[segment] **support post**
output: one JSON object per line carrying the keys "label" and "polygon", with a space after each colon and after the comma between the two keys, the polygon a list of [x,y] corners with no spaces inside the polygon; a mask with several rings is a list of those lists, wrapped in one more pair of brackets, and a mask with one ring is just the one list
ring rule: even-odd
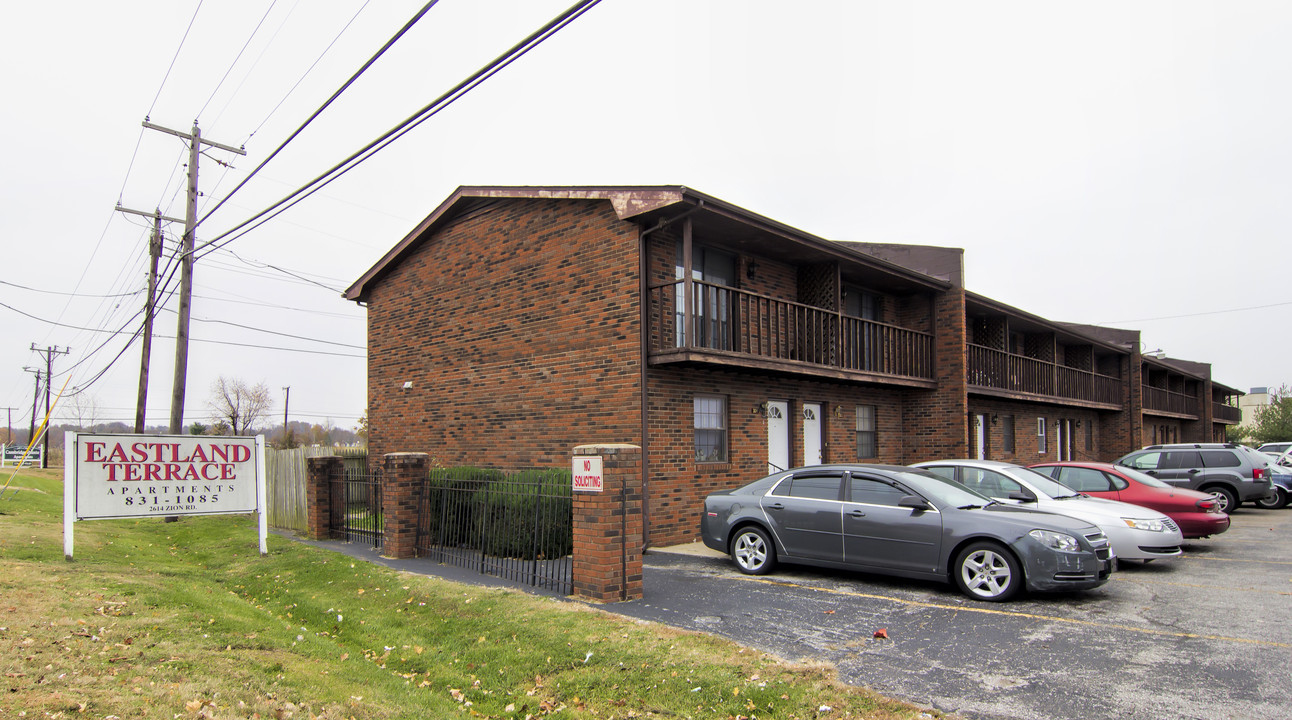
{"label": "support post", "polygon": [[573,456],[601,456],[604,482],[600,492],[575,492],[573,500],[573,553],[572,582],[574,594],[597,602],[633,601],[642,597],[642,558],[643,536],[641,448],[635,445],[621,444],[588,444],[573,448]]}
{"label": "support post", "polygon": [[307,525],[306,534],[310,540],[325,540],[331,537],[331,490],[334,482],[343,479],[343,460],[337,456],[307,457],[308,473],[307,477],[306,498]]}
{"label": "support post", "polygon": [[382,478],[383,548],[381,556],[394,559],[415,558],[418,524],[418,487],[427,477],[430,456],[425,453],[392,453],[384,456],[384,465]]}

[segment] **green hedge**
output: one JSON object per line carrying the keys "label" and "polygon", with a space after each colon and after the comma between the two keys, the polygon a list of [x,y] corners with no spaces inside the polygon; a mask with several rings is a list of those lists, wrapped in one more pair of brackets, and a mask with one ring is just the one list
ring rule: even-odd
{"label": "green hedge", "polygon": [[529,560],[562,558],[572,552],[572,479],[570,470],[560,469],[529,470],[512,473],[492,469],[459,467],[431,469],[423,505],[425,512],[423,530],[428,544],[482,550],[486,555]]}

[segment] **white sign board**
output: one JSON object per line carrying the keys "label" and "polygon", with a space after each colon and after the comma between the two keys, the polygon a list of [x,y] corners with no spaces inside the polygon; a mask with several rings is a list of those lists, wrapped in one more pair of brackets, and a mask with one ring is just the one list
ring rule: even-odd
{"label": "white sign board", "polygon": [[230,437],[179,435],[87,434],[68,433],[65,458],[65,536],[67,557],[71,557],[71,523],[78,520],[259,513],[261,521],[261,553],[265,553],[264,437]]}
{"label": "white sign board", "polygon": [[573,479],[573,492],[602,492],[604,488],[602,456],[574,456],[572,465]]}

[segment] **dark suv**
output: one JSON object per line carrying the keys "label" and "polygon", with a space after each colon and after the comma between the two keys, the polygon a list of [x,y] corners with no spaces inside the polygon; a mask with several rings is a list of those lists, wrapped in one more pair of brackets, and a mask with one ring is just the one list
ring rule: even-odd
{"label": "dark suv", "polygon": [[1146,473],[1174,486],[1203,491],[1215,497],[1222,511],[1231,512],[1243,502],[1256,501],[1271,493],[1271,483],[1267,468],[1269,457],[1247,446],[1230,443],[1180,443],[1148,446],[1119,458],[1115,463]]}

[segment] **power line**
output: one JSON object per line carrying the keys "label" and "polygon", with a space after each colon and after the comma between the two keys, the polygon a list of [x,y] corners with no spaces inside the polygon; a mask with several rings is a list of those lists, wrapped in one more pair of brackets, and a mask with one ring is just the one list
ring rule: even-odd
{"label": "power line", "polygon": [[262,26],[265,20],[276,6],[277,0],[274,0],[264,14],[235,57],[214,89],[206,102],[196,116],[200,118],[228,77]]}
{"label": "power line", "polygon": [[317,65],[321,61],[369,4],[370,0],[365,0],[364,4],[360,7],[345,25],[287,92],[270,111],[266,116],[247,137],[248,142],[266,124],[306,78],[310,75]]}
{"label": "power line", "polygon": [[199,0],[198,4],[193,14],[177,49],[159,87],[152,104],[149,109],[148,115],[151,115],[173,68],[199,13],[202,5],[202,0]]}
{"label": "power line", "polygon": [[217,211],[264,167],[270,162],[311,123],[321,114],[387,51],[396,42],[438,2],[438,0],[430,0],[393,36],[340,87],[293,132],[258,165],[227,195],[210,211],[197,221],[195,228]]}
{"label": "power line", "polygon": [[1292,305],[1292,302],[1282,302],[1265,305],[1221,310],[1209,311],[1187,314],[1129,320],[1120,320],[1103,322],[1098,324],[1104,325],[1123,323],[1138,323],[1165,320],[1198,317],[1210,315],[1259,310]]}
{"label": "power line", "polygon": [[21,285],[16,283],[0,280],[0,284],[6,285],[24,290],[46,294],[61,295],[75,297],[98,298],[129,297],[138,295],[143,289],[128,293],[104,294],[96,294],[74,293],[40,289]]}
{"label": "power line", "polygon": [[[221,324],[254,331],[293,339],[297,339],[329,345],[362,350],[366,350],[366,346],[354,345],[350,344],[280,332],[237,323],[225,320],[200,318],[194,317],[195,321],[213,324]],[[176,313],[168,308],[161,308],[167,312]]]}
{"label": "power line", "polygon": [[596,5],[601,0],[581,0],[450,90],[385,133],[311,181],[269,207],[205,243],[197,250],[204,255],[221,248],[267,222],[324,187],[407,133],[521,57]]}

